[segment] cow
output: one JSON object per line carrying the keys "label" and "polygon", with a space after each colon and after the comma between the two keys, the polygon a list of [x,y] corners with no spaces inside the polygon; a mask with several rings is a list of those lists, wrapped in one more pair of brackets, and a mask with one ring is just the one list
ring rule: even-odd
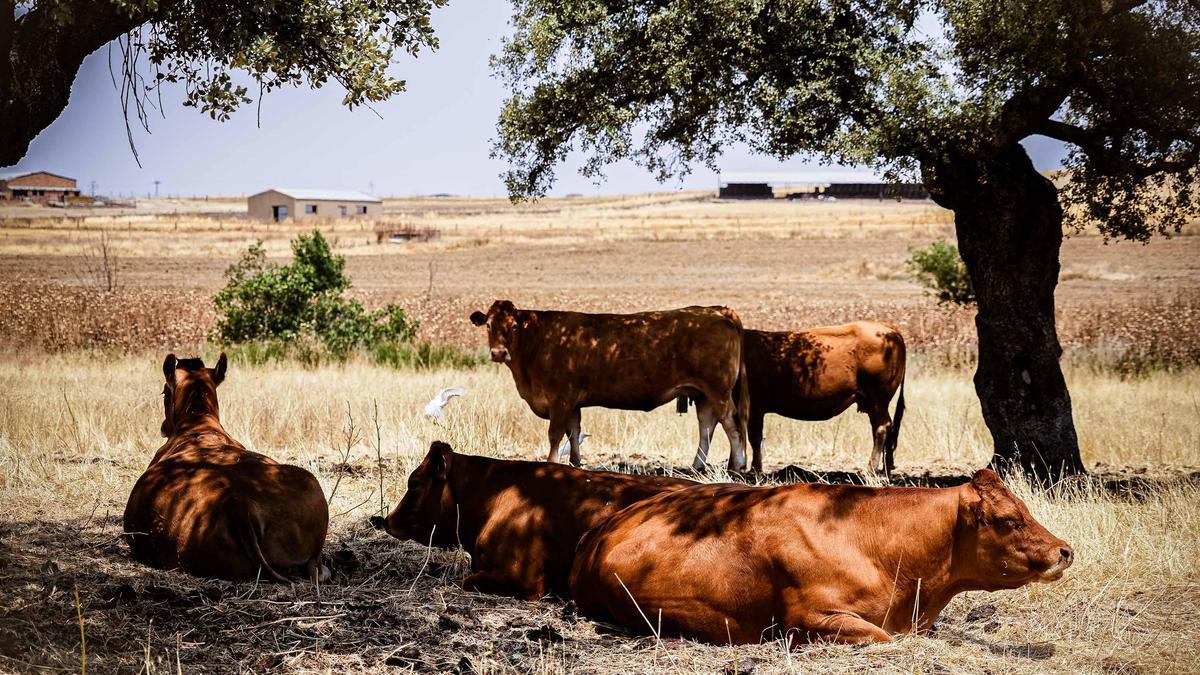
{"label": "cow", "polygon": [[653,497],[622,510],[587,534],[580,542],[568,585],[581,613],[637,631],[696,639],[716,644],[747,644],[782,636],[793,646],[816,639],[850,643],[889,641],[896,634],[927,631],[952,597],[964,591],[1014,589],[1030,583],[1057,581],[1074,560],[1072,548],[1041,525],[993,471],[984,468],[964,485],[950,488],[913,488],[810,484],[764,487],[724,484],[701,485]]}
{"label": "cow", "polygon": [[455,453],[446,442],[434,442],[420,465],[410,475],[405,496],[386,518],[372,521],[394,537],[443,548],[461,547],[471,555],[471,574],[462,582],[465,590],[537,600],[548,593],[564,596],[577,542],[584,533],[620,509],[644,498],[697,484],[680,478],[583,470],[556,463],[505,460]]}
{"label": "cow", "polygon": [[[868,472],[889,477],[894,467],[894,454],[905,408],[904,391],[906,352],[904,340],[898,329],[886,323],[861,321],[843,325],[814,328],[796,332],[768,332],[746,329],[744,333],[743,353],[749,375],[750,403],[748,422],[749,441],[756,458],[762,456],[764,416],[770,412],[796,420],[825,420],[833,418],[854,404],[867,415],[872,428],[873,446]],[[889,403],[899,389],[894,420],[889,414]]]}
{"label": "cow", "polygon": [[[689,307],[675,310],[626,314],[589,314],[576,312],[517,309],[510,300],[496,300],[486,314],[478,310],[469,317],[475,326],[487,326],[491,360],[508,365],[519,393],[537,416],[549,420],[549,462],[557,461],[560,441],[567,434],[572,465],[580,466],[579,439],[582,407],[597,406],[626,410],[649,411],[683,394],[696,401],[700,435],[695,467],[704,470],[715,425],[719,422],[730,440],[729,470],[744,471],[746,464],[744,445],[749,399],[745,365],[742,358],[742,326],[737,314],[725,307]],[[759,456],[754,459],[754,470],[762,470]]]}
{"label": "cow", "polygon": [[124,536],[135,559],[153,567],[182,570],[193,575],[234,580],[271,580],[287,582],[298,576],[316,582],[327,580],[330,572],[321,563],[328,522],[327,502],[315,477],[303,468],[278,463],[267,456],[249,451],[227,433],[220,421],[217,389],[227,374],[227,356],[222,352],[215,368],[206,368],[201,359],[177,359],[173,353],[164,358],[164,418],[160,430],[167,439],[131,491],[124,514]]}

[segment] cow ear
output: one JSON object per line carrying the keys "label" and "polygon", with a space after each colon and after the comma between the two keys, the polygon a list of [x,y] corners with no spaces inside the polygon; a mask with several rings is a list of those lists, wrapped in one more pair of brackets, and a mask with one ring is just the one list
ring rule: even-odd
{"label": "cow ear", "polygon": [[967,494],[960,498],[959,511],[961,520],[969,526],[976,527],[986,524],[985,506],[984,501],[978,494]]}
{"label": "cow ear", "polygon": [[482,326],[486,323],[487,319],[486,315],[480,311],[474,311],[470,316],[470,322],[476,326]]}
{"label": "cow ear", "polygon": [[166,382],[173,385],[175,381],[175,373],[177,362],[177,358],[173,353],[169,353],[164,360],[163,365],[163,371]]}
{"label": "cow ear", "polygon": [[995,494],[1005,492],[1006,489],[1001,478],[996,472],[989,468],[984,468],[977,471],[972,477],[971,484],[980,495],[984,497]]}
{"label": "cow ear", "polygon": [[449,474],[453,451],[450,445],[444,442],[438,441],[434,441],[431,445],[426,459],[431,473],[434,477],[440,480],[446,479]]}
{"label": "cow ear", "polygon": [[217,363],[212,373],[212,379],[215,385],[220,385],[225,378],[228,363],[226,354],[221,352]]}

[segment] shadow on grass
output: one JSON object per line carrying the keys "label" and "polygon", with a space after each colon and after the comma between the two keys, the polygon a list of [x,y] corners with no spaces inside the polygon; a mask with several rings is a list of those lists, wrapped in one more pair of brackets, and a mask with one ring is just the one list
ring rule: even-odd
{"label": "shadow on grass", "polygon": [[[1184,486],[1200,487],[1200,470],[1162,471],[1151,476],[1136,471],[1124,472],[1098,472],[1072,478],[1062,483],[1060,488],[1096,489],[1116,497],[1133,501],[1143,501],[1160,492]],[[754,484],[816,483],[861,485],[884,485],[883,481],[856,471],[833,470],[829,471],[812,470],[798,465],[789,465],[776,470],[759,474],[749,472],[728,474],[733,481]],[[941,473],[932,472],[908,473],[896,471],[887,486],[941,488],[958,486],[970,481],[971,475],[957,472]],[[704,481],[707,476],[688,467],[667,467],[659,465],[619,462],[613,470],[639,474],[680,476]]]}

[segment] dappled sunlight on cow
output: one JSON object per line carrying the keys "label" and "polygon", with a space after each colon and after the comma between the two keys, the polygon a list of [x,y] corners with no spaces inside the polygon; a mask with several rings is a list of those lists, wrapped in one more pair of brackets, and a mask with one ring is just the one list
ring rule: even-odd
{"label": "dappled sunlight on cow", "polygon": [[792,645],[819,639],[853,643],[888,641],[895,634],[927,631],[950,600],[963,591],[1013,589],[1034,582],[1056,581],[1073,562],[1072,547],[1043,528],[993,471],[983,469],[967,484],[951,488],[883,488],[806,484],[770,488],[733,485],[703,485],[653,497],[623,510],[584,536],[569,581],[580,611],[639,632],[660,632],[661,636],[683,636],[718,644],[753,643],[786,635]]}
{"label": "dappled sunlight on cow", "polygon": [[227,434],[220,421],[216,388],[225,378],[227,359],[223,353],[214,369],[206,368],[200,359],[177,359],[172,353],[164,359],[164,419],[160,428],[167,439],[131,491],[124,515],[124,534],[134,558],[154,567],[183,570],[191,574],[237,580],[308,578],[315,582],[329,573],[321,564],[321,552],[327,531],[328,515],[326,500],[314,476],[302,468],[280,464],[266,456],[249,451]]}
{"label": "dappled sunlight on cow", "polygon": [[536,600],[547,593],[566,594],[568,576],[578,540],[586,531],[625,506],[660,493],[696,484],[691,481],[671,477],[632,475],[600,471],[586,471],[558,464],[494,459],[455,453],[447,443],[434,442],[424,460],[410,475],[406,494],[381,525],[394,537],[442,547],[461,547],[472,555],[472,574],[462,582],[465,589]]}
{"label": "dappled sunlight on cow", "polygon": [[[573,466],[581,463],[579,441],[582,408],[592,406],[648,412],[683,394],[696,401],[700,435],[695,468],[705,469],[711,439],[718,423],[724,429],[731,446],[729,469],[745,470],[745,443],[749,397],[742,354],[742,325],[735,312],[724,307],[691,307],[668,311],[627,314],[604,314],[518,309],[510,301],[495,301],[486,314],[476,310],[470,317],[475,326],[487,326],[491,360],[508,365],[520,394],[537,416],[549,420],[549,461],[557,461],[559,443],[566,434]],[[754,469],[761,470],[761,459],[755,455]]]}

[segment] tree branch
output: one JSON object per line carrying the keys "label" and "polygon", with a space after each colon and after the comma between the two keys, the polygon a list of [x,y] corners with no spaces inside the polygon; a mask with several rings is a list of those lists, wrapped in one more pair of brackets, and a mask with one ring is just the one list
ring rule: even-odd
{"label": "tree branch", "polygon": [[[72,84],[85,57],[104,45],[154,17],[118,7],[112,0],[67,0],[57,3],[37,3],[25,14],[11,22],[9,43],[2,56],[8,70],[8,82],[0,80],[0,117],[5,123],[0,126],[0,166],[13,165],[24,156],[32,139],[55,120],[67,105]],[[13,6],[13,0],[0,0],[0,8]],[[158,13],[164,12],[168,2],[158,4]],[[14,12],[0,12],[5,18]]]}
{"label": "tree branch", "polygon": [[1077,146],[1086,151],[1095,146],[1097,139],[1087,130],[1077,126],[1051,119],[1044,119],[1032,126],[1031,132]]}
{"label": "tree branch", "polygon": [[1147,3],[1149,0],[1120,0],[1113,2],[1111,6],[1103,12],[1102,17],[1106,19],[1131,11],[1136,8]]}

